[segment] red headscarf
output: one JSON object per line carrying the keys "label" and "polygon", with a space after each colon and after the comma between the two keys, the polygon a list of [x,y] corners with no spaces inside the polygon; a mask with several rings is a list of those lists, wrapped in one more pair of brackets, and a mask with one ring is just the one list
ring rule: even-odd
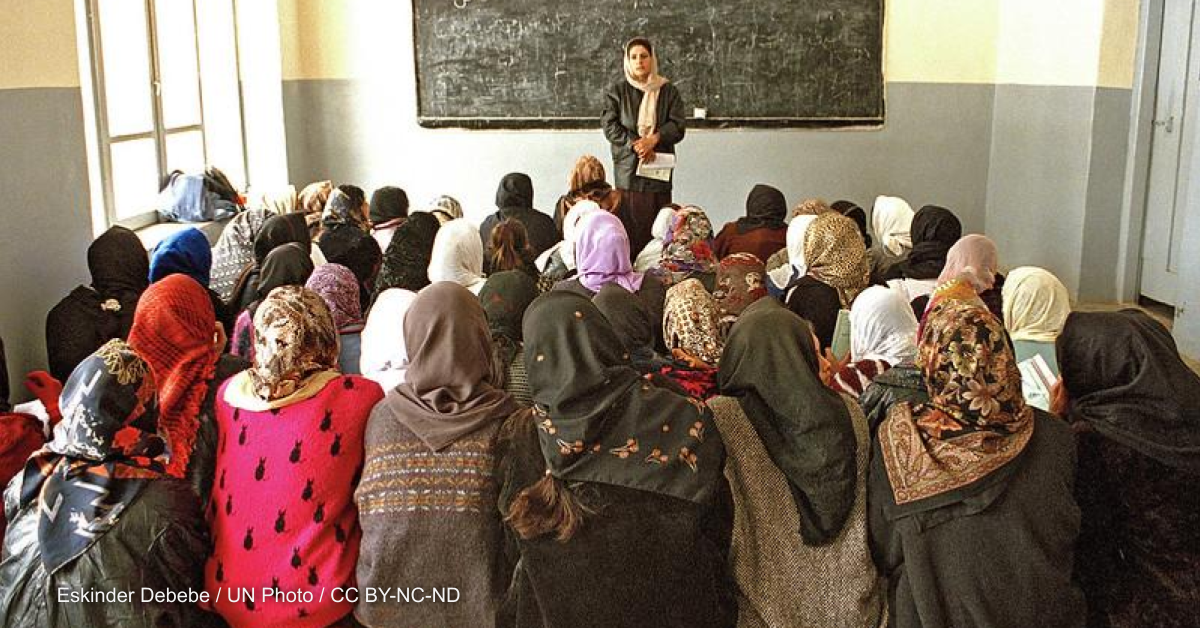
{"label": "red headscarf", "polygon": [[128,342],[147,362],[158,385],[160,409],[159,428],[172,451],[167,473],[175,477],[184,477],[194,444],[199,423],[198,415],[210,381],[214,377],[216,360],[212,348],[216,319],[209,295],[200,284],[185,275],[175,273],[150,286],[142,295],[138,304]]}

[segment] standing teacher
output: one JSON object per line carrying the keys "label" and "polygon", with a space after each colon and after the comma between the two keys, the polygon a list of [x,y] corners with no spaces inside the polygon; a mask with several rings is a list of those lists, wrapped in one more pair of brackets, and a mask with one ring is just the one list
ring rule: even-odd
{"label": "standing teacher", "polygon": [[639,162],[653,159],[656,153],[674,153],[674,146],[683,139],[685,132],[684,106],[678,90],[658,73],[657,61],[650,41],[641,37],[630,40],[624,47],[624,79],[614,83],[605,91],[605,105],[601,119],[605,135],[611,146],[616,187],[622,191],[624,211],[620,217],[629,237],[631,252],[637,254],[651,239],[651,226],[659,210],[671,202],[672,183],[669,176],[665,181],[636,174]]}

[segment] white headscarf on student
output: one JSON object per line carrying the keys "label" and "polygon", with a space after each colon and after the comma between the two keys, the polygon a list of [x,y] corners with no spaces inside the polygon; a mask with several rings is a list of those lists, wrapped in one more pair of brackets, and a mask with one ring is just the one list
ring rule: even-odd
{"label": "white headscarf on student", "polygon": [[376,382],[387,392],[405,381],[409,360],[403,330],[404,319],[408,310],[417,297],[415,292],[399,288],[392,288],[381,293],[371,309],[361,336],[360,369],[364,377]]}
{"label": "white headscarf on student", "polygon": [[789,263],[768,272],[769,277],[776,287],[781,289],[787,287],[790,279],[795,271],[797,277],[802,277],[808,274],[808,268],[804,252],[805,236],[810,225],[816,220],[817,216],[804,214],[793,217],[789,224],[786,236],[786,247]]}
{"label": "white headscarf on student", "polygon": [[875,239],[882,246],[893,255],[901,255],[912,248],[912,242],[910,232],[914,212],[906,201],[898,197],[878,196],[872,210],[871,221]]}
{"label": "white headscarf on student", "polygon": [[465,219],[460,218],[444,223],[435,237],[428,272],[429,282],[448,281],[460,284],[477,295],[485,282],[483,271],[483,245],[477,226]]}
{"label": "white headscarf on student", "polygon": [[675,210],[670,206],[661,208],[652,224],[651,231],[652,239],[645,245],[634,261],[634,271],[644,272],[658,266],[661,259],[664,246],[664,239],[670,229]]}
{"label": "white headscarf on student", "polygon": [[1038,267],[1019,267],[1009,273],[1002,288],[1003,318],[1011,339],[1017,341],[1054,342],[1060,334],[1071,311],[1070,296],[1065,286],[1051,273]]}
{"label": "white headscarf on student", "polygon": [[855,362],[874,359],[886,361],[891,367],[915,360],[917,349],[917,336],[918,322],[909,303],[900,292],[883,286],[872,286],[860,293],[850,309],[851,339],[851,359]]}

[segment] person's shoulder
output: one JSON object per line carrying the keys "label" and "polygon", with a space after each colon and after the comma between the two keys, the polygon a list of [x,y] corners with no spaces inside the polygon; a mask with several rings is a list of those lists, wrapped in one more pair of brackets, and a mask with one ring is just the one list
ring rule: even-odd
{"label": "person's shoulder", "polygon": [[384,397],[384,392],[378,383],[360,375],[350,375],[344,374],[339,377],[333,379],[326,385],[325,392],[330,393],[344,399],[351,399],[368,406],[368,410]]}

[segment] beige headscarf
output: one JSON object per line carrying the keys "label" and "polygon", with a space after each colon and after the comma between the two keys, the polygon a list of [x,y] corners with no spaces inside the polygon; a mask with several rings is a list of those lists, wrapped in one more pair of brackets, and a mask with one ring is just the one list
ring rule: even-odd
{"label": "beige headscarf", "polygon": [[1013,341],[1054,342],[1060,334],[1071,311],[1070,296],[1064,285],[1051,272],[1035,267],[1020,267],[1009,273],[1002,289],[1004,323]]}
{"label": "beige headscarf", "polygon": [[639,137],[648,137],[655,132],[657,125],[657,104],[660,88],[669,81],[658,74],[657,58],[653,51],[649,49],[651,60],[650,70],[644,81],[637,80],[632,74],[629,53],[630,48],[635,44],[644,46],[648,42],[642,38],[635,38],[624,46],[623,67],[626,80],[630,85],[643,92],[643,97],[639,108],[637,125]]}
{"label": "beige headscarf", "polygon": [[804,258],[807,262],[809,275],[836,289],[843,308],[849,309],[857,295],[869,285],[869,264],[866,258],[864,243],[856,224],[850,219],[836,212],[827,212],[816,217],[805,233],[803,246]]}

